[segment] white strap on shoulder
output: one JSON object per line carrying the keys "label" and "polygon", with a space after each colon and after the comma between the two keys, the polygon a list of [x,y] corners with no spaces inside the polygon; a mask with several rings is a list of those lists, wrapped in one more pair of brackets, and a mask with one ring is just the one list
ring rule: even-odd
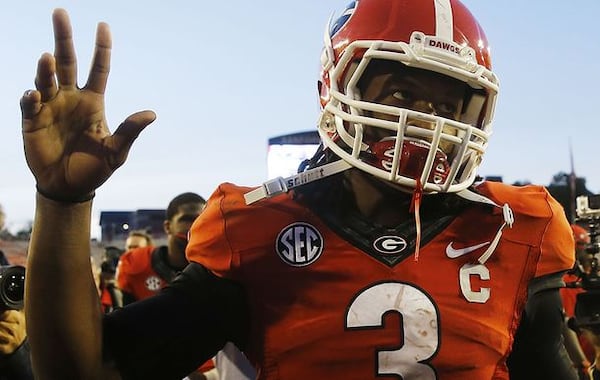
{"label": "white strap on shoulder", "polygon": [[468,189],[464,189],[464,190],[458,192],[455,194],[459,196],[462,198],[473,202],[482,203],[490,205],[497,207],[501,207],[499,205],[490,199],[480,194],[474,192]]}
{"label": "white strap on shoulder", "polygon": [[294,188],[341,172],[353,167],[344,160],[339,160],[334,162],[326,164],[286,178],[279,177],[266,181],[260,186],[244,195],[247,206],[265,198],[269,198],[281,194],[285,193]]}
{"label": "white strap on shoulder", "polygon": [[503,229],[507,226],[511,229],[514,222],[514,216],[512,210],[509,205],[505,203],[503,206],[498,205],[490,199],[482,195],[466,189],[456,193],[456,194],[464,199],[475,202],[491,205],[502,209],[504,221],[498,230],[494,238],[484,253],[479,257],[478,262],[483,265],[490,257],[496,248],[502,235]]}

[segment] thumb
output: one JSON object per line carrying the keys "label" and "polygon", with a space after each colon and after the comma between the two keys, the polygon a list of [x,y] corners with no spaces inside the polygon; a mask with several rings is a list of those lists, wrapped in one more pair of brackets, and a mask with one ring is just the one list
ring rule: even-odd
{"label": "thumb", "polygon": [[118,167],[123,164],[132,145],[143,129],[144,129],[156,119],[156,114],[152,111],[147,110],[135,113],[129,116],[116,130],[110,138],[115,155],[112,163],[113,169]]}
{"label": "thumb", "polygon": [[133,142],[136,139],[143,129],[153,122],[156,118],[156,114],[152,111],[147,110],[135,113],[126,118],[126,119],[117,129],[114,133],[113,136],[117,138],[130,147]]}

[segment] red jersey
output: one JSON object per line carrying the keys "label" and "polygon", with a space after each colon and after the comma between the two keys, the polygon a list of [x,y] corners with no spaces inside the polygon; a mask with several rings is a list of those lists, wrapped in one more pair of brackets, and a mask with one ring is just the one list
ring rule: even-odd
{"label": "red jersey", "polygon": [[[483,183],[477,190],[500,205],[509,204],[514,214],[513,228],[506,227],[494,252],[483,265],[476,262],[504,222],[502,210],[473,204],[455,218],[438,234],[421,247],[418,260],[412,255],[389,266],[344,239],[304,205],[294,200],[290,194],[274,197],[249,206],[245,204],[244,194],[252,189],[223,184],[213,193],[205,209],[193,225],[187,250],[188,259],[203,265],[219,276],[230,278],[243,284],[249,299],[252,327],[246,353],[259,369],[259,379],[343,379],[347,380],[390,379],[498,380],[508,378],[505,360],[508,356],[526,299],[529,281],[533,278],[570,269],[573,264],[573,236],[561,206],[541,186],[514,187],[498,183]],[[399,236],[383,235],[371,242],[384,256],[405,248],[407,243]]]}
{"label": "red jersey", "polygon": [[156,247],[150,246],[136,248],[126,252],[120,257],[116,272],[117,287],[123,291],[129,293],[137,300],[145,299],[156,294],[162,288],[167,285],[166,281],[160,277],[152,267],[152,253]]}

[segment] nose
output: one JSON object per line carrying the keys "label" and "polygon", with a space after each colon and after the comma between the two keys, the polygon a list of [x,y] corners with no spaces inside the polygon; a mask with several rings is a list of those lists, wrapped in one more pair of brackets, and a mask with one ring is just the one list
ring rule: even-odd
{"label": "nose", "polygon": [[427,101],[423,100],[418,100],[413,103],[412,109],[419,112],[435,115],[436,113],[435,108],[432,102]]}
{"label": "nose", "polygon": [[[423,113],[432,115],[436,115],[435,108],[432,102],[424,100],[417,100],[413,102],[411,108],[412,110]],[[424,129],[433,130],[435,129],[435,123],[428,121],[417,119],[409,118],[408,124]]]}

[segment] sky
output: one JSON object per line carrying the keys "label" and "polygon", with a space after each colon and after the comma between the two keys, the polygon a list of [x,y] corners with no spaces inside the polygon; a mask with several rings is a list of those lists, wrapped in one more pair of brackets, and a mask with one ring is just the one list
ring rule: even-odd
{"label": "sky", "polygon": [[[225,181],[254,187],[267,179],[267,142],[270,137],[315,129],[319,111],[316,89],[324,28],[331,14],[338,15],[350,0],[162,1],[104,0],[100,2],[35,0],[4,3],[0,17],[0,45],[3,51],[0,70],[0,202],[7,216],[7,228],[16,232],[34,218],[35,182],[25,162],[20,129],[19,97],[32,86],[38,57],[45,51],[53,52],[52,9],[62,7],[70,13],[78,59],[80,85],[86,82],[97,21],[109,22],[113,38],[111,71],[106,94],[106,114],[112,131],[132,112],[152,108],[159,118],[138,137],[125,164],[97,192],[93,209],[93,234],[99,237],[99,212],[165,208],[170,199],[181,192],[194,191],[208,198],[218,184]],[[600,144],[600,123],[596,112],[600,107],[600,30],[596,27],[600,4],[597,0],[560,1],[532,0],[463,0],[485,30],[492,49],[493,69],[500,79],[500,90],[492,138],[479,172],[481,176],[501,175],[505,182],[526,181],[547,186],[557,172],[571,172],[571,156],[576,175],[587,178],[587,188],[594,193],[600,192],[600,176],[596,161]]]}

